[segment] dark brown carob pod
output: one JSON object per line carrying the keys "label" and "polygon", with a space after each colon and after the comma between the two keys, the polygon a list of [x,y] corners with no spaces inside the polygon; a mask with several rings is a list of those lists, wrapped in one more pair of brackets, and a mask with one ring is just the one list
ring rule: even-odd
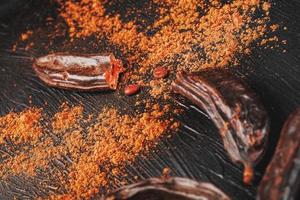
{"label": "dark brown carob pod", "polygon": [[300,107],[296,111],[291,114],[285,123],[280,135],[279,141],[277,146],[273,157],[270,163],[267,168],[262,180],[259,186],[257,198],[259,200],[296,200],[297,193],[300,194]]}
{"label": "dark brown carob pod", "polygon": [[210,183],[204,182],[197,182],[190,179],[184,178],[172,178],[164,179],[152,178],[136,184],[129,185],[121,188],[111,193],[106,196],[101,198],[103,200],[152,200],[156,199],[163,200],[197,200],[201,199],[216,200],[229,200],[230,198],[224,193],[219,189]]}
{"label": "dark brown carob pod", "polygon": [[117,59],[111,54],[103,55],[99,54],[73,55],[66,54],[62,53],[57,53],[55,54],[51,54],[37,58],[33,64],[33,68],[40,79],[48,85],[53,87],[85,91],[96,91],[115,90],[117,87],[119,76],[124,70],[123,66],[121,61]]}
{"label": "dark brown carob pod", "polygon": [[182,95],[198,106],[206,112],[217,127],[222,137],[225,148],[233,162],[241,162],[244,166],[243,182],[250,184],[254,176],[253,165],[260,160],[265,150],[266,146],[269,129],[269,119],[265,109],[259,100],[258,96],[243,82],[227,72],[223,70],[207,70],[196,73],[179,72],[171,87],[173,91]]}

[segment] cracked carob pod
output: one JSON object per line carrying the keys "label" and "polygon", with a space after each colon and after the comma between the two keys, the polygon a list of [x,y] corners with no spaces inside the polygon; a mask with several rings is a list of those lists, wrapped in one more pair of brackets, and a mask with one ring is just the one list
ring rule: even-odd
{"label": "cracked carob pod", "polygon": [[269,131],[269,119],[266,111],[256,94],[243,82],[227,72],[223,70],[208,70],[200,72],[194,73],[179,72],[172,86],[173,91],[182,95],[198,106],[207,113],[218,129],[223,140],[224,146],[229,156],[233,162],[238,162],[242,163],[244,167],[243,180],[245,184],[250,184],[254,176],[253,167],[261,158],[265,150]]}
{"label": "cracked carob pod", "polygon": [[259,186],[257,198],[259,200],[296,200],[298,195],[300,194],[300,107],[295,112],[291,114],[285,123],[280,135],[279,141],[277,146],[273,157],[270,163],[267,168],[262,180]]}
{"label": "cracked carob pod", "polygon": [[48,85],[54,87],[66,89],[78,90],[85,91],[98,91],[115,90],[117,87],[119,76],[124,70],[121,60],[116,59],[112,54],[108,54],[104,55],[99,54],[73,55],[61,53],[57,53],[55,54],[51,54],[34,59],[33,68],[36,73],[40,79]]}
{"label": "cracked carob pod", "polygon": [[99,199],[106,200],[124,200],[128,199],[137,200],[149,200],[157,199],[170,200],[194,200],[198,199],[221,200],[231,200],[228,196],[215,186],[209,183],[205,182],[197,182],[190,179],[184,178],[179,178],[175,178],[163,179],[153,178],[143,181],[139,183],[125,186]]}

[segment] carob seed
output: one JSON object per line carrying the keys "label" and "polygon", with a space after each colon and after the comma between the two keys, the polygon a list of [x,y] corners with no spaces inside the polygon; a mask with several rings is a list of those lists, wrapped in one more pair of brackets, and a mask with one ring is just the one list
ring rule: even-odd
{"label": "carob seed", "polygon": [[139,92],[140,88],[137,84],[130,84],[132,85],[127,85],[124,89],[125,96],[126,95],[128,96],[133,95]]}
{"label": "carob seed", "polygon": [[167,68],[165,67],[156,67],[153,71],[153,77],[157,79],[167,78],[165,77],[167,77],[169,72]]}

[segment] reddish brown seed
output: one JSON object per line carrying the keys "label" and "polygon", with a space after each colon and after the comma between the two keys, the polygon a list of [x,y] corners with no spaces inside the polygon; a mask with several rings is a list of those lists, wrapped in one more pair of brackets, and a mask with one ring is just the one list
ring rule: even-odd
{"label": "reddish brown seed", "polygon": [[135,94],[139,91],[140,87],[139,86],[135,84],[133,84],[126,86],[124,89],[124,91],[125,95],[129,96]]}
{"label": "reddish brown seed", "polygon": [[159,78],[164,78],[168,76],[168,69],[164,67],[158,67],[153,70],[153,74],[154,78],[161,79]]}

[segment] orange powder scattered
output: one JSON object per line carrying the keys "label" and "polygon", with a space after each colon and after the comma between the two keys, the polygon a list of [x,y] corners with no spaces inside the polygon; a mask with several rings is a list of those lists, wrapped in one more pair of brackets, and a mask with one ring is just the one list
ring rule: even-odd
{"label": "orange powder scattered", "polygon": [[19,152],[16,156],[10,158],[4,161],[0,164],[0,177],[5,179],[11,175],[15,175],[24,174],[28,176],[35,176],[36,174],[36,169],[39,168],[45,168],[48,164],[50,160],[51,159],[55,158],[55,156],[59,155],[60,152],[63,152],[62,147],[55,147],[53,146],[53,142],[49,139],[46,140],[42,142],[35,141],[31,141],[37,144],[36,145],[36,146],[30,148],[28,147],[24,149],[23,148],[23,152]]}
{"label": "orange powder scattered", "polygon": [[[169,83],[160,85],[151,83],[148,77],[154,68],[162,65],[172,69],[168,78],[171,82],[177,70],[198,71],[205,68],[234,66],[239,65],[240,59],[250,55],[254,46],[263,46],[267,48],[274,48],[279,39],[274,40],[274,32],[280,28],[277,24],[272,24],[269,14],[273,6],[269,0],[237,0],[233,1],[213,0],[159,0],[145,1],[145,6],[135,8],[136,1],[127,6],[127,1],[123,2],[124,6],[115,10],[114,6],[119,8],[117,1],[99,0],[55,0],[59,6],[58,14],[60,18],[50,20],[56,27],[48,36],[50,47],[54,36],[61,37],[66,31],[71,39],[65,41],[65,46],[72,45],[81,40],[88,38],[93,40],[88,46],[102,47],[98,42],[104,40],[110,45],[115,47],[122,52],[122,60],[132,66],[123,77],[121,84],[138,83],[145,87],[151,87],[151,97],[158,98],[169,95]],[[150,16],[140,21],[140,14]],[[66,27],[62,25],[62,20],[66,23]],[[35,43],[33,35],[31,40]]]}
{"label": "orange powder scattered", "polygon": [[[270,21],[268,15],[272,5],[267,1],[237,0],[230,3],[222,4],[221,1],[211,0],[209,2],[202,0],[195,0],[187,2],[185,0],[171,1],[166,0],[162,1],[156,1],[158,7],[156,11],[161,17],[145,30],[158,29],[156,33],[150,36],[143,32],[137,32],[137,25],[132,21],[123,24],[119,15],[106,15],[104,5],[107,1],[82,0],[77,2],[69,1],[65,1],[61,2],[62,9],[60,14],[65,20],[69,27],[70,37],[86,37],[96,33],[99,38],[104,36],[108,37],[110,42],[121,46],[123,51],[127,52],[134,51],[133,55],[129,56],[128,60],[142,61],[141,66],[148,68],[161,62],[170,59],[179,54],[183,55],[188,54],[182,61],[181,67],[187,70],[197,70],[207,67],[222,67],[233,63],[236,53],[243,53],[256,40],[266,35],[272,29],[265,24]],[[254,12],[261,12],[260,17],[253,19]],[[204,13],[200,15],[199,8]],[[195,46],[198,50],[194,50]],[[147,7],[145,11],[147,14]]]}
{"label": "orange powder scattered", "polygon": [[[109,108],[105,108],[100,111],[98,116],[83,116],[83,106],[78,106],[70,107],[65,104],[61,107],[61,111],[55,114],[53,118],[49,119],[53,124],[50,130],[44,127],[39,130],[39,137],[32,138],[31,144],[35,146],[29,146],[14,156],[8,158],[0,164],[0,177],[4,179],[12,175],[16,175],[23,174],[29,176],[36,176],[36,168],[48,169],[50,162],[68,155],[72,162],[67,168],[68,174],[67,181],[60,177],[60,181],[68,192],[63,195],[52,195],[51,199],[67,198],[69,196],[78,199],[87,199],[97,193],[99,187],[106,187],[111,185],[112,181],[111,177],[122,177],[122,173],[126,165],[131,163],[135,160],[136,156],[146,153],[154,147],[160,137],[170,130],[174,130],[178,128],[178,123],[171,119],[167,120],[162,118],[169,107],[162,108],[158,105],[153,106],[152,112],[137,114],[136,116],[122,115],[115,109]],[[1,118],[1,122],[4,118],[11,118],[13,115],[14,121],[23,122],[23,117],[17,117],[36,113],[37,109],[30,109],[21,113],[11,113]],[[52,137],[48,137],[41,139],[42,133],[50,132],[60,138],[60,142],[54,142]],[[6,126],[5,128],[11,130],[18,130]],[[81,124],[89,124],[86,126]],[[25,134],[29,132],[22,132]]]}
{"label": "orange powder scattered", "polygon": [[[219,67],[226,67],[239,64],[238,56],[251,54],[252,45],[267,45],[274,40],[270,38],[269,33],[276,31],[278,26],[270,23],[269,13],[272,5],[268,0],[237,0],[224,3],[220,0],[191,0],[193,1],[179,0],[174,1],[166,0],[159,1],[155,0],[151,1],[155,4],[155,10],[150,6],[143,8],[144,14],[150,14],[156,13],[159,17],[142,30],[139,29],[138,16],[134,17],[129,22],[122,22],[120,14],[107,14],[106,6],[113,3],[108,1],[81,0],[76,2],[71,0],[63,1],[58,0],[61,6],[60,15],[66,22],[71,38],[84,38],[92,35],[101,38],[107,38],[110,43],[118,46],[122,51],[130,63],[134,63],[140,65],[138,69],[133,69],[135,75],[129,75],[128,81],[142,82],[144,86],[152,86],[151,95],[155,98],[165,94],[170,89],[166,86],[161,86],[145,81],[145,76],[151,73],[151,69],[163,63],[167,66],[172,66],[174,73],[178,70],[194,71],[198,71],[204,68]],[[125,17],[132,16],[132,9],[124,7]],[[149,31],[153,33],[148,34]]]}
{"label": "orange powder scattered", "polygon": [[63,104],[62,107],[62,111],[58,113],[55,114],[52,124],[52,126],[55,132],[63,131],[73,126],[82,115],[83,113],[83,107],[79,106],[76,106],[71,108],[69,107],[65,104]]}
{"label": "orange powder scattered", "polygon": [[[201,16],[197,10],[197,1],[193,1],[187,5],[185,1],[180,1],[171,8],[170,13],[155,23],[155,27],[160,26],[161,23],[165,23],[170,24],[163,26],[161,30],[152,37],[146,40],[145,44],[141,43],[143,48],[150,53],[143,66],[154,65],[163,60],[174,60],[174,56],[179,55],[183,57],[179,64],[181,69],[189,71],[197,71],[202,68],[213,67],[224,67],[234,63],[236,54],[241,53],[255,41],[265,35],[268,29],[266,24],[269,20],[265,12],[259,19],[253,19],[252,15],[262,7],[260,1],[253,2],[253,1],[238,0],[228,4],[222,5],[217,1],[213,1],[215,6],[210,6],[205,10],[206,14]],[[197,50],[194,50],[195,46]]]}
{"label": "orange powder scattered", "polygon": [[15,113],[11,112],[5,116],[0,117],[0,144],[5,143],[6,138],[7,139],[11,140],[14,144],[18,144],[25,143],[29,142],[33,140],[36,140],[41,136],[42,132],[40,124],[40,122],[42,115],[42,110],[40,109],[33,108],[24,111],[20,113]]}
{"label": "orange powder scattered", "polygon": [[[97,189],[100,186],[105,186],[108,181],[108,175],[112,173],[114,175],[120,175],[125,165],[135,160],[135,157],[144,151],[148,151],[169,127],[172,123],[167,120],[158,119],[163,115],[163,111],[156,110],[149,113],[143,113],[135,117],[127,115],[121,115],[114,109],[106,109],[108,108],[102,110],[97,119],[97,123],[92,127],[88,131],[87,143],[91,145],[81,154],[77,162],[71,166],[70,183],[68,187],[70,190],[72,195],[87,198],[92,194],[98,192]],[[178,128],[178,125],[173,128]]]}
{"label": "orange powder scattered", "polygon": [[163,94],[168,94],[169,92],[169,88],[167,87],[171,85],[169,84],[171,84],[169,80],[154,80],[156,79],[149,81],[149,87],[150,85],[151,89],[149,92],[152,97],[157,98],[162,96],[164,99],[168,99],[170,97],[168,96],[164,97]]}

